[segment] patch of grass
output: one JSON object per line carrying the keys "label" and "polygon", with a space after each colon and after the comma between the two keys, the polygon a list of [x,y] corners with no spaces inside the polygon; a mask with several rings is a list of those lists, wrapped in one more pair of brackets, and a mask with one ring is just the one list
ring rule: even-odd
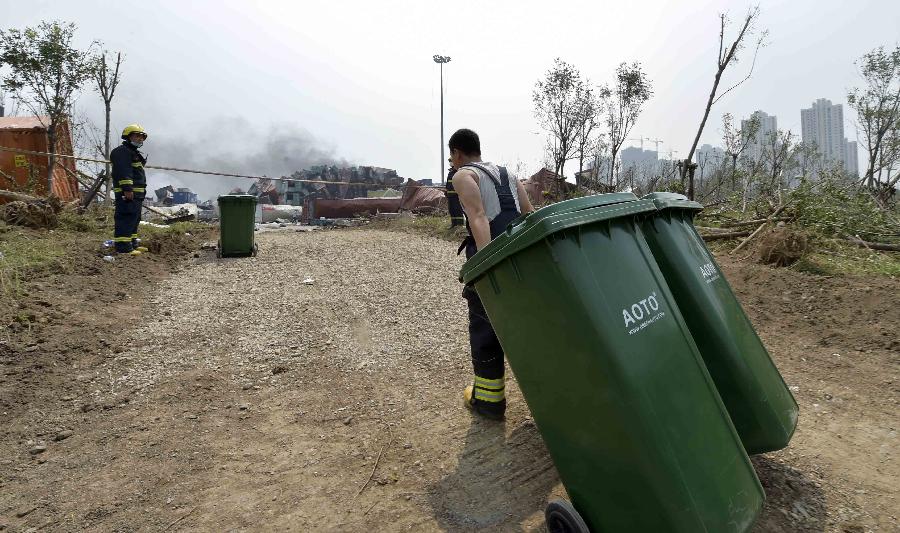
{"label": "patch of grass", "polygon": [[67,232],[55,231],[44,231],[5,226],[0,234],[0,300],[17,298],[21,293],[24,281],[42,273],[64,270],[67,247],[65,236]]}
{"label": "patch of grass", "polygon": [[833,242],[812,252],[790,267],[795,270],[819,275],[840,276],[855,276],[859,277],[872,276],[900,277],[900,253],[871,251],[848,244]]}
{"label": "patch of grass", "polygon": [[394,219],[376,219],[367,227],[378,229],[425,235],[452,242],[459,243],[465,238],[467,232],[464,226],[457,226],[451,229],[449,217],[423,216],[404,216]]}

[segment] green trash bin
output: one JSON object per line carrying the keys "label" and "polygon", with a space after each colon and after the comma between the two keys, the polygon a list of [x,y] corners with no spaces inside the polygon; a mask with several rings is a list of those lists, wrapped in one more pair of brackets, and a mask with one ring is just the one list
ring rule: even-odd
{"label": "green trash bin", "polygon": [[[529,407],[577,512],[592,531],[715,532],[742,532],[750,528],[763,504],[764,492],[672,296],[643,237],[637,218],[656,209],[652,201],[622,201],[623,195],[610,195],[608,206],[602,196],[592,198],[597,207],[565,212],[569,206],[558,204],[554,215],[544,216],[542,209],[509,228],[463,265],[461,280],[474,286],[483,303]],[[547,510],[548,521],[559,522],[567,507],[554,502]]]}
{"label": "green trash bin", "polygon": [[220,236],[218,250],[219,257],[238,257],[255,256],[257,252],[257,246],[255,242],[255,215],[257,200],[255,196],[251,195],[234,194],[218,196],[218,203],[220,214]]}
{"label": "green trash bin", "polygon": [[655,259],[674,296],[726,407],[748,453],[755,454],[781,449],[788,445],[798,422],[798,406],[796,402],[721,271],[693,225],[694,215],[703,207],[698,203],[692,202],[682,195],[670,193],[654,193],[643,198],[655,202],[657,211],[643,220],[642,229]]}

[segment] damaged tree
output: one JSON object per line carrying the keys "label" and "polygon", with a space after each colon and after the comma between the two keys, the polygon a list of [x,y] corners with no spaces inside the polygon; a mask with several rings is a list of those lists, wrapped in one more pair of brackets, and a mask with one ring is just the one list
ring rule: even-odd
{"label": "damaged tree", "polygon": [[[107,62],[107,55],[111,55],[109,51],[103,50],[97,59],[97,64],[93,74],[97,90],[103,99],[105,111],[105,131],[103,151],[103,158],[108,161],[110,156],[110,141],[111,103],[114,97],[116,89],[120,81],[120,67],[123,59],[121,51],[115,54],[115,64],[113,65],[111,59]],[[106,194],[109,195],[112,183],[110,163],[106,163],[105,168]]]}
{"label": "damaged tree", "polygon": [[729,65],[738,61],[738,52],[744,48],[746,40],[756,33],[755,27],[761,11],[758,6],[750,9],[745,16],[740,30],[730,45],[725,45],[725,31],[728,24],[728,18],[726,14],[720,14],[719,52],[717,58],[717,68],[712,87],[702,119],[693,143],[685,159],[680,163],[679,168],[682,183],[687,182],[687,192],[689,198],[694,199],[694,180],[693,169],[697,166],[692,163],[692,159],[698,145],[706,123],[713,105],[730,92],[748,80],[752,75],[759,49],[763,46],[767,32],[762,30],[757,39],[752,63],[747,75],[742,79],[717,96],[719,87],[723,74]]}
{"label": "damaged tree", "polygon": [[892,173],[900,162],[900,45],[888,53],[883,47],[879,47],[866,54],[857,62],[866,85],[863,89],[855,88],[848,93],[848,105],[857,112],[858,125],[862,131],[868,158],[868,165],[860,183],[876,191],[881,202],[887,201],[885,195],[889,194],[900,181],[900,171],[892,177]]}

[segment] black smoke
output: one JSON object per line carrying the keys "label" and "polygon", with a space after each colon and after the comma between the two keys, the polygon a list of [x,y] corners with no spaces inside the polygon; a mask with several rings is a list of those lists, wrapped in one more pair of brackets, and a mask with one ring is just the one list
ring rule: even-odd
{"label": "black smoke", "polygon": [[[243,118],[231,117],[213,120],[199,129],[190,137],[168,137],[151,133],[142,150],[149,155],[148,165],[195,169],[200,170],[274,177],[288,176],[296,171],[318,165],[348,166],[349,162],[337,157],[335,148],[326,144],[304,129],[292,124],[258,125]],[[149,169],[148,174],[148,188],[152,190],[167,185],[175,187],[187,187],[199,195],[201,200],[212,199],[237,187],[246,190],[255,182],[251,179],[222,177]]]}

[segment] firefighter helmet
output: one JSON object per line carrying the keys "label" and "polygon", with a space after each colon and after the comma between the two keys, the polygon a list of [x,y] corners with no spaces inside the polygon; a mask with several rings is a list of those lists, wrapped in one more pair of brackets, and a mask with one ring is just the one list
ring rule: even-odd
{"label": "firefighter helmet", "polygon": [[134,133],[142,134],[145,138],[148,136],[147,133],[141,125],[137,124],[132,124],[125,127],[122,133],[122,139],[127,140],[130,135]]}

